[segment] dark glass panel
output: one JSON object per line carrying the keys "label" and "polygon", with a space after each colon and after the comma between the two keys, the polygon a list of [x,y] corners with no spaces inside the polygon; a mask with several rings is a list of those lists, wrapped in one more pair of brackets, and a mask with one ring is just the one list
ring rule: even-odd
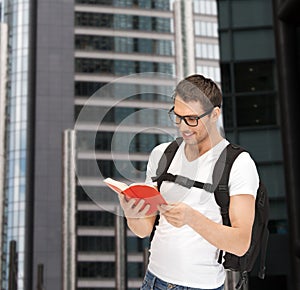
{"label": "dark glass panel", "polygon": [[106,236],[105,237],[84,236],[85,237],[80,236],[78,237],[77,238],[77,250],[80,252],[114,252],[115,250],[115,238]]}
{"label": "dark glass panel", "polygon": [[123,161],[113,160],[115,161],[107,160],[97,160],[97,163],[100,171],[104,178],[108,177],[117,178],[121,178],[125,176],[126,178],[130,178],[134,180],[137,180],[144,179],[144,173],[146,169],[147,163],[146,161],[135,161],[131,162],[127,161]]}
{"label": "dark glass panel", "polygon": [[226,63],[222,63],[221,66],[221,74],[222,92],[225,93],[230,93],[232,88],[231,87],[231,79],[230,68],[230,64]]}
{"label": "dark glass panel", "polygon": [[136,30],[153,31],[158,32],[166,32],[170,33],[171,29],[171,20],[167,18],[152,17],[144,16],[121,15],[117,14],[94,13],[80,12],[76,12],[75,17],[75,25],[79,26],[98,27],[116,29],[127,30],[131,29]]}
{"label": "dark glass panel", "polygon": [[262,62],[256,62],[236,63],[234,66],[235,88],[235,92],[247,92],[266,91],[270,91],[275,90],[274,75],[274,68],[273,62],[269,61]]}
{"label": "dark glass panel", "polygon": [[115,275],[115,263],[113,262],[79,262],[77,265],[77,273],[79,278],[113,278]]}
{"label": "dark glass panel", "polygon": [[259,95],[251,96],[241,96],[236,98],[237,114],[237,126],[253,126],[272,125],[277,125],[276,112],[276,99],[274,95]]}
{"label": "dark glass panel", "polygon": [[92,201],[91,199],[86,192],[84,188],[78,185],[76,188],[76,199],[79,201]]}
{"label": "dark glass panel", "polygon": [[99,89],[107,84],[107,83],[89,82],[80,81],[76,81],[75,84],[75,95],[78,96],[90,96],[94,93]]}
{"label": "dark glass panel", "polygon": [[144,277],[145,272],[143,263],[134,262],[130,262],[127,264],[127,268],[128,278],[135,278],[140,277],[140,278]]}
{"label": "dark glass panel", "polygon": [[225,129],[226,128],[230,127],[229,128],[234,126],[233,109],[232,102],[232,98],[230,97],[223,97],[223,108],[222,113],[223,111],[223,117]]}
{"label": "dark glass panel", "polygon": [[77,225],[80,226],[90,226],[109,227],[113,227],[114,225],[114,221],[115,215],[109,212],[105,211],[79,211],[77,214]]}
{"label": "dark glass panel", "polygon": [[150,0],[77,0],[74,2],[78,4],[105,5],[121,7],[133,7],[148,8],[162,10],[170,10],[170,0],[159,0],[161,1],[154,0],[148,1]]}
{"label": "dark glass panel", "polygon": [[[111,151],[113,142],[113,138],[117,138],[121,140],[129,140],[129,148],[125,149],[125,152],[139,153],[148,153],[157,145],[161,143],[170,141],[172,138],[171,136],[159,134],[133,133],[128,132],[124,133],[108,132],[97,132],[96,135],[92,132],[77,132],[77,145],[79,149],[91,150],[102,151]],[[94,135],[95,137],[95,141],[93,145],[91,141]],[[119,148],[119,152],[124,152],[123,148]]]}
{"label": "dark glass panel", "polygon": [[173,70],[173,64],[165,63],[142,62],[136,61],[115,60],[105,59],[93,59],[77,58],[75,62],[75,71],[79,73],[109,73],[117,75],[127,75],[135,73],[152,72],[156,72],[163,73],[172,74]]}

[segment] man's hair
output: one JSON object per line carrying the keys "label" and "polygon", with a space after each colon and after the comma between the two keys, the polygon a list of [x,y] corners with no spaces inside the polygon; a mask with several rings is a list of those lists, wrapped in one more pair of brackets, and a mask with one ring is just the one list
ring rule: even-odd
{"label": "man's hair", "polygon": [[222,99],[222,94],[220,90],[216,84],[210,79],[198,74],[193,75],[189,76],[179,82],[176,87],[174,91],[173,98],[175,99],[176,96],[179,96],[182,100],[186,102],[193,101],[198,101],[203,105],[204,110],[208,110],[213,107],[221,107]]}

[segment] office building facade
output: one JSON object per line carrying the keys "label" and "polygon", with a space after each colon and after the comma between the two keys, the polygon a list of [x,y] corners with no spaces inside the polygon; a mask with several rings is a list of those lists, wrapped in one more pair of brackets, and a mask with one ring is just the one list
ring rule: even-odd
{"label": "office building facade", "polygon": [[[211,22],[216,21],[216,2],[211,0],[189,1],[161,1],[110,0],[16,1],[4,0],[3,5],[3,20],[7,25],[7,65],[5,103],[4,139],[3,193],[1,203],[3,207],[1,241],[2,250],[1,273],[2,290],[12,285],[18,289],[115,289],[115,206],[116,200],[100,181],[107,176],[136,181],[144,178],[148,154],[155,145],[173,138],[177,133],[167,119],[167,111],[171,104],[171,94],[177,79],[196,71],[208,57],[206,65],[216,67],[217,61],[215,56],[209,57],[211,43],[217,44],[216,27]],[[144,271],[143,251],[148,242],[136,238],[128,231],[127,245],[128,251],[127,265],[128,288],[134,289],[139,287]],[[189,41],[200,43],[207,36],[206,47],[199,45],[197,53],[190,47]],[[184,21],[189,21],[194,28],[192,33],[184,28]],[[76,127],[76,146],[74,133],[68,130]],[[201,17],[211,24],[200,24]],[[76,163],[76,173],[69,169]],[[13,252],[15,256],[13,263],[9,257]],[[76,147],[77,161],[73,160]]]}
{"label": "office building facade", "polygon": [[[73,1],[2,1],[2,21],[7,24],[7,64],[5,138],[3,189],[3,229],[1,237],[2,250],[1,261],[1,289],[35,289],[44,285],[51,289],[61,289],[62,273],[62,245],[62,134],[65,129],[73,127],[74,121],[74,58],[73,53],[74,45],[73,20],[74,6]],[[15,255],[13,259],[9,259],[11,255]]]}
{"label": "office building facade", "polygon": [[[284,45],[282,41],[285,32],[279,33],[274,24],[279,21],[278,16],[281,6],[275,1],[243,1],[230,0],[226,1],[218,1],[219,27],[221,53],[220,57],[222,86],[224,97],[224,126],[227,138],[248,148],[257,163],[261,178],[266,185],[270,196],[270,220],[269,225],[270,235],[267,259],[266,281],[260,281],[255,275],[255,270],[250,278],[249,289],[265,289],[270,287],[274,289],[298,289],[293,282],[295,278],[292,271],[291,254],[295,256],[295,252],[290,250],[290,238],[295,240],[294,229],[288,225],[297,217],[288,211],[288,197],[293,196],[288,189],[294,188],[294,184],[290,182],[286,170],[295,151],[288,149],[290,153],[286,153],[287,148],[286,144],[292,142],[293,137],[285,132],[286,115],[292,114],[292,109],[286,110],[283,105],[289,97],[281,92],[281,88],[286,77],[277,77],[281,74],[282,66],[278,57],[278,48],[289,47],[293,50],[298,48],[295,44]],[[291,1],[278,1],[282,4],[287,4]],[[299,11],[296,4],[293,11]],[[292,85],[289,90],[296,92]],[[296,57],[292,60],[296,63]]]}
{"label": "office building facade", "polygon": [[[75,41],[76,45],[75,56],[76,65],[75,78],[75,98],[78,158],[77,171],[79,182],[77,189],[78,207],[77,236],[77,281],[78,289],[112,289],[116,286],[115,275],[117,265],[115,261],[116,246],[114,229],[116,197],[99,181],[99,176],[112,177],[129,182],[143,180],[149,153],[156,144],[172,139],[177,134],[168,120],[167,111],[171,105],[171,94],[177,80],[188,74],[196,72],[196,53],[193,48],[193,43],[206,39],[217,44],[216,1],[175,1],[173,6],[171,1],[118,1],[110,5],[106,2],[79,0],[75,6]],[[140,286],[144,271],[145,256],[144,249],[148,247],[148,241],[136,238],[128,230],[127,247],[128,251],[127,262],[128,289],[136,289]],[[211,61],[207,55],[208,47],[198,52],[198,68],[205,61],[217,69],[217,57]],[[207,20],[215,22],[212,35],[198,31],[202,17],[206,25]],[[204,3],[207,9],[201,12],[199,7]],[[96,161],[93,153],[96,149]],[[187,26],[194,29],[186,29]]]}

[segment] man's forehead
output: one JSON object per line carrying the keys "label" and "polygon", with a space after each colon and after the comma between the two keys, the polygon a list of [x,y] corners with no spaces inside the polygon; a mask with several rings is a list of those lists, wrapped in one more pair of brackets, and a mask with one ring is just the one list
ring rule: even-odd
{"label": "man's forehead", "polygon": [[178,110],[186,112],[185,115],[192,114],[197,114],[202,111],[202,106],[200,102],[195,100],[187,101],[187,102],[183,100],[179,97],[180,98],[175,98],[174,106],[174,110],[176,111]]}

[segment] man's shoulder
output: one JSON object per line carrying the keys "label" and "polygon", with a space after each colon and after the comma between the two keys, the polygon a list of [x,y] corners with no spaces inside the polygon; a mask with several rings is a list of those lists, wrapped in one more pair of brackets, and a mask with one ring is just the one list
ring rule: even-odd
{"label": "man's shoulder", "polygon": [[155,146],[152,150],[151,154],[158,154],[162,155],[167,148],[171,143],[172,141],[168,142],[161,143]]}

